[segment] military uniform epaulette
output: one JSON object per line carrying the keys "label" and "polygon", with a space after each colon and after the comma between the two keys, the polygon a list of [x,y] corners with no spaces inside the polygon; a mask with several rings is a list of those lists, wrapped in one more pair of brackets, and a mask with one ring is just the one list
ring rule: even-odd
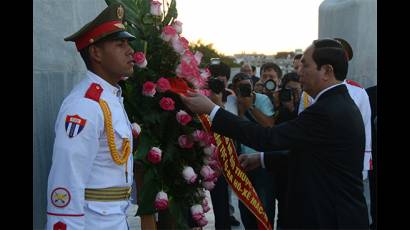
{"label": "military uniform epaulette", "polygon": [[103,89],[100,85],[96,83],[92,83],[88,89],[85,95],[85,97],[95,101],[98,102],[99,102],[100,97],[103,91]]}

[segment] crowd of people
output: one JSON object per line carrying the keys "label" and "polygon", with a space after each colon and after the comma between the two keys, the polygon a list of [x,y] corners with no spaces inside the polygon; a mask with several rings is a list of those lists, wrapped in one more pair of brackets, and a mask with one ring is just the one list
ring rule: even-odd
{"label": "crowd of people", "polygon": [[[210,97],[190,92],[180,98],[193,113],[210,115],[213,131],[233,139],[241,163],[252,183],[263,205],[269,220],[273,224],[277,215],[276,229],[376,229],[377,224],[375,195],[377,160],[377,86],[364,89],[357,83],[346,78],[348,70],[348,63],[353,57],[353,51],[348,42],[340,38],[314,40],[302,54],[294,57],[294,72],[283,74],[281,68],[273,62],[264,63],[260,68],[260,76],[256,76],[256,67],[244,62],[239,73],[232,77],[232,86],[228,87],[231,72],[229,66],[222,62],[210,64],[208,68],[211,74],[208,86],[211,92]],[[132,56],[134,52],[128,42],[136,38],[125,31],[125,26],[117,26],[124,18],[124,8],[119,4],[111,4],[93,21],[65,40],[74,41],[88,69],[87,76],[65,99],[58,115],[52,167],[48,181],[48,216],[47,229],[128,229],[125,212],[130,195],[130,189],[133,182],[132,131],[121,97],[121,88],[117,86],[122,77],[133,73]],[[215,229],[228,229],[241,223],[235,219],[230,187],[221,175],[211,193],[215,219]],[[238,205],[242,224],[245,229],[258,229],[258,220],[240,201]],[[366,203],[364,193],[364,180],[370,180],[370,207]],[[113,146],[123,146],[121,154]],[[367,217],[370,208],[371,220]],[[80,134],[82,138],[73,138]],[[114,177],[102,177],[109,174]],[[112,113],[106,111],[111,108]]]}

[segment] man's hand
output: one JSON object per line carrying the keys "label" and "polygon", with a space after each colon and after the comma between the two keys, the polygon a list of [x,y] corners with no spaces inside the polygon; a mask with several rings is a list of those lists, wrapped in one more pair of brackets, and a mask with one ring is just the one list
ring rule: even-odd
{"label": "man's hand", "polygon": [[223,102],[222,100],[223,94],[222,92],[218,94],[217,94],[212,91],[211,90],[211,95],[209,97],[211,101],[220,106],[223,107]]}
{"label": "man's hand", "polygon": [[254,94],[252,93],[250,97],[245,97],[237,96],[238,108],[238,112],[240,117],[243,117],[245,113],[253,104],[254,98]]}
{"label": "man's hand", "polygon": [[188,92],[186,96],[180,95],[182,102],[193,112],[199,114],[210,114],[215,105],[209,98],[201,94],[197,93]]}
{"label": "man's hand", "polygon": [[238,159],[242,167],[245,171],[249,171],[257,168],[261,166],[261,164],[260,153],[255,153],[251,154],[241,154]]}

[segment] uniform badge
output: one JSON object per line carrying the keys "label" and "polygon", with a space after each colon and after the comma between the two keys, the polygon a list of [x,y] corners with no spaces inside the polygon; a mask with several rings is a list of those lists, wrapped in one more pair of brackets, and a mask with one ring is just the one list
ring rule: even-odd
{"label": "uniform badge", "polygon": [[51,201],[54,206],[59,208],[63,208],[67,206],[70,202],[71,198],[71,196],[68,190],[64,188],[60,187],[55,189],[54,189],[51,194]]}
{"label": "uniform badge", "polygon": [[86,120],[77,115],[72,116],[68,115],[67,115],[65,124],[65,128],[67,133],[70,138],[77,136],[83,129],[86,123]]}
{"label": "uniform badge", "polygon": [[58,222],[57,223],[53,225],[53,230],[66,230],[66,226],[67,228],[66,224],[60,221]]}
{"label": "uniform badge", "polygon": [[124,15],[124,8],[121,6],[120,5],[117,9],[117,15],[119,19],[122,19]]}

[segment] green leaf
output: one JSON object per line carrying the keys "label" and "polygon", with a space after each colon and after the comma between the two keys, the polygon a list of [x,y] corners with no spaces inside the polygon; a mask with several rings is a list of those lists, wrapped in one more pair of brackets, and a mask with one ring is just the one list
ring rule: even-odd
{"label": "green leaf", "polygon": [[159,182],[155,175],[155,170],[152,168],[148,168],[144,175],[143,182],[143,183],[140,194],[137,195],[140,196],[140,203],[138,208],[137,215],[147,215],[155,213],[154,203],[156,195],[159,191]]}
{"label": "green leaf", "polygon": [[171,20],[176,19],[178,15],[176,7],[176,0],[172,0],[170,5],[168,9],[168,11],[163,21],[164,26],[165,25],[169,25],[171,22]]}
{"label": "green leaf", "polygon": [[144,162],[146,162],[146,156],[148,152],[154,145],[152,137],[148,134],[146,130],[142,129],[140,138],[141,138],[139,146],[137,146],[137,149],[135,158]]}
{"label": "green leaf", "polygon": [[169,204],[169,211],[176,223],[175,229],[189,229],[187,222],[188,217],[187,217],[189,210],[183,203],[173,200],[175,199],[170,199]]}
{"label": "green leaf", "polygon": [[144,15],[142,20],[144,24],[153,24],[155,20],[154,16],[150,14],[148,14],[148,13]]}

